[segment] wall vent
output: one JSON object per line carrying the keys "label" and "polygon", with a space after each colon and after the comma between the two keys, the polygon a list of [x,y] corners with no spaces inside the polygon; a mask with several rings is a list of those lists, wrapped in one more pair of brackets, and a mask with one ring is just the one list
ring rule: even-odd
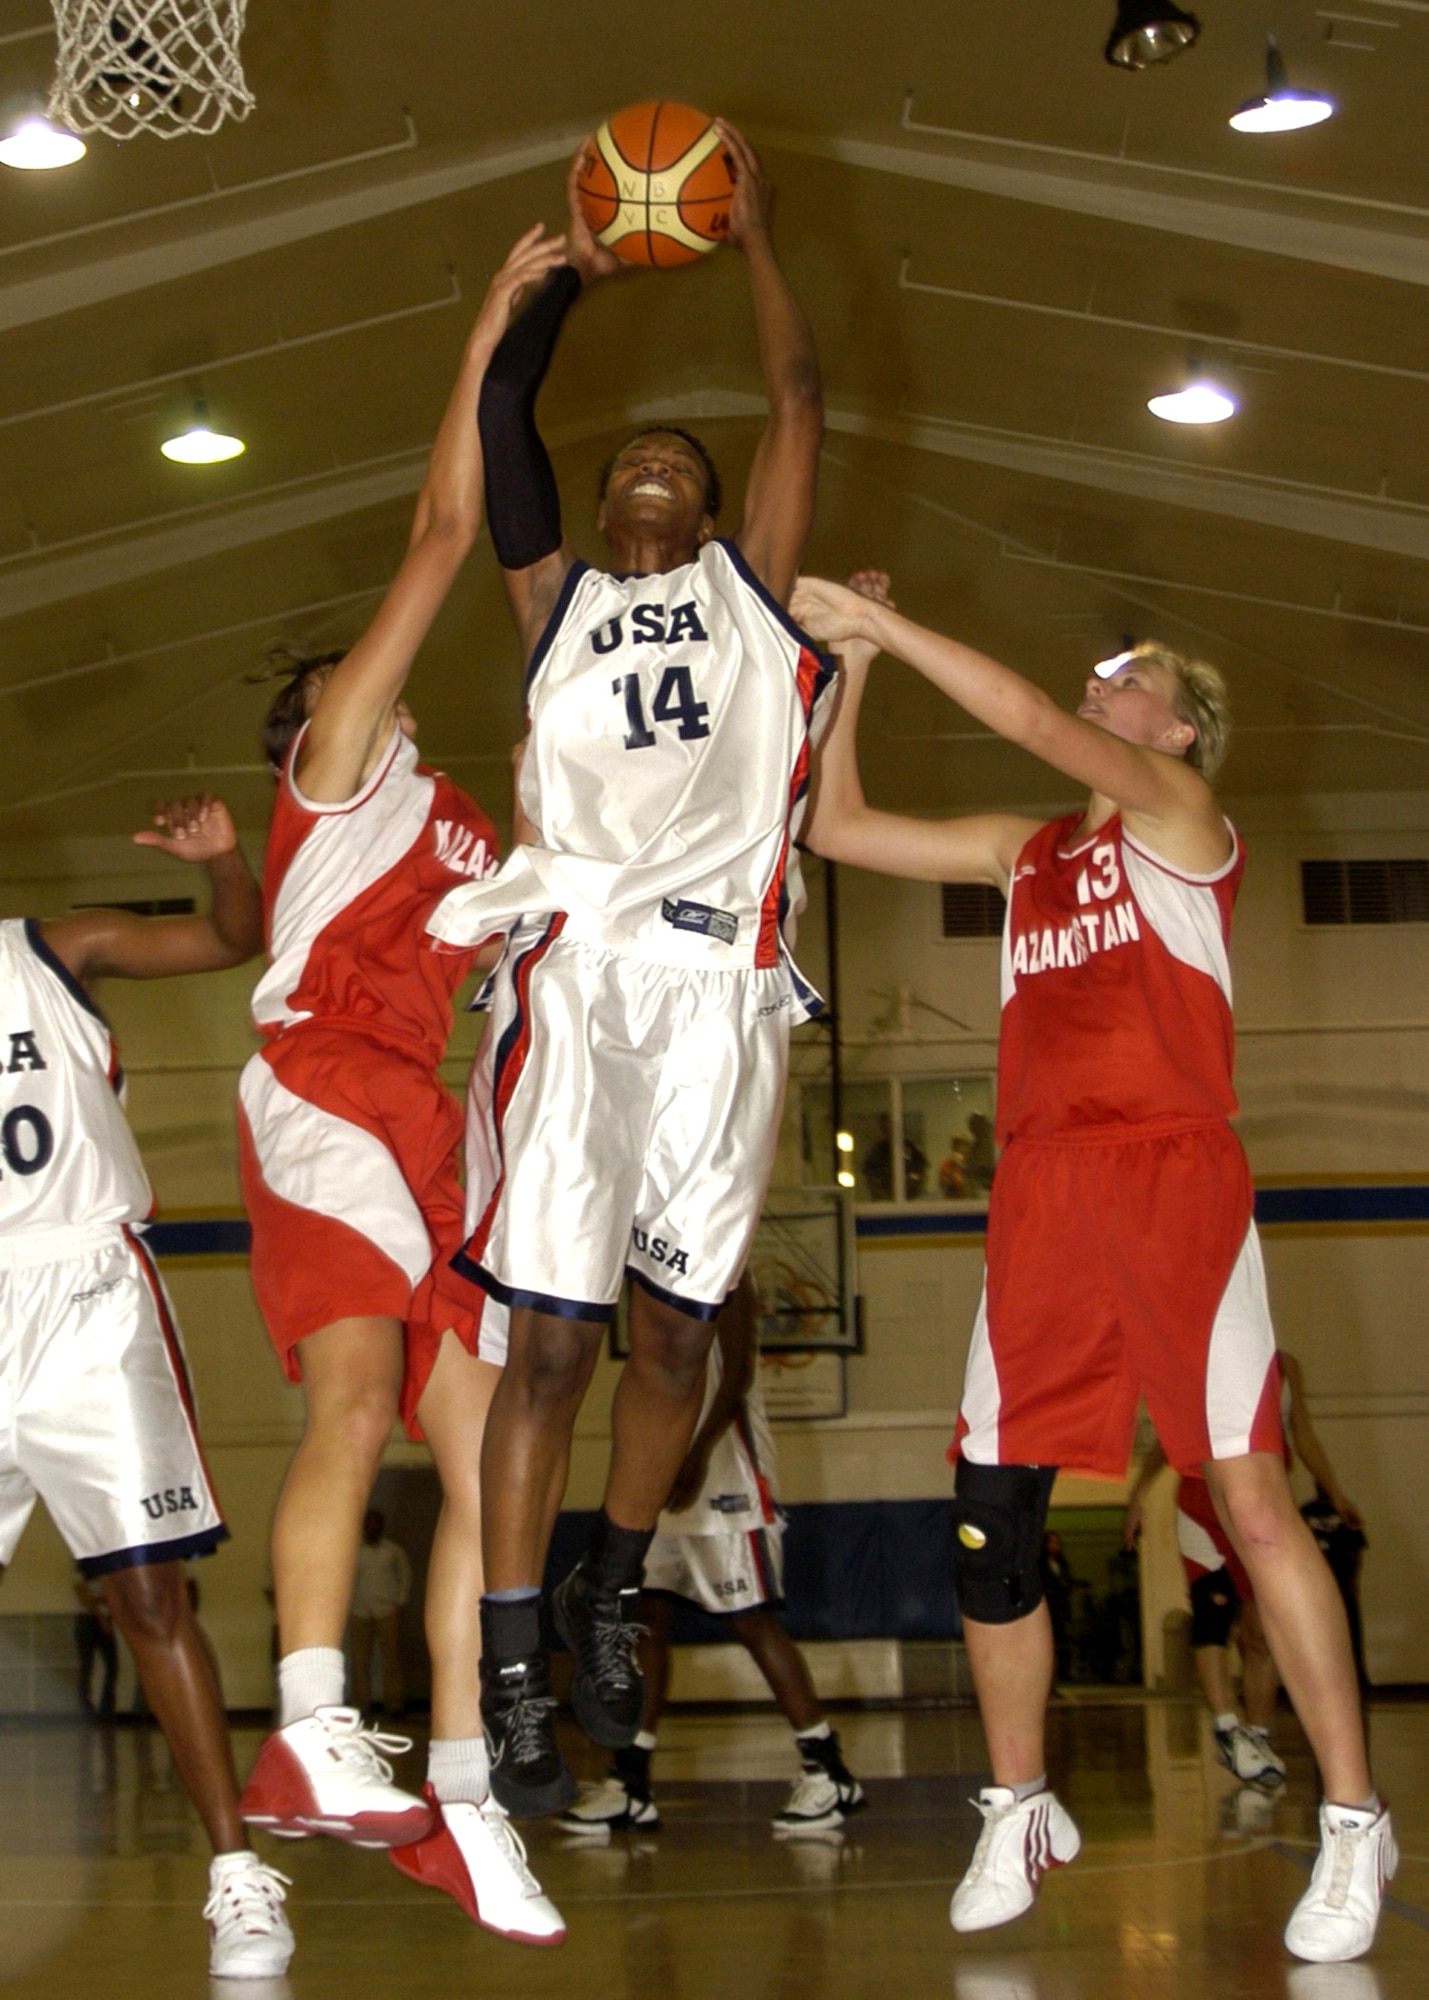
{"label": "wall vent", "polygon": [[1429,858],[1408,858],[1353,860],[1302,860],[1300,864],[1303,922],[1309,926],[1429,923]]}
{"label": "wall vent", "polygon": [[1003,894],[992,885],[977,883],[941,884],[941,933],[944,938],[995,937],[1002,934],[1006,905]]}

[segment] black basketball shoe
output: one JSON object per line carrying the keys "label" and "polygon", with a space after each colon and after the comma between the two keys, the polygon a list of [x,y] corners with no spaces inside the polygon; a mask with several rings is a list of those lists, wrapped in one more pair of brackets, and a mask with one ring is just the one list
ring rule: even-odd
{"label": "black basketball shoe", "polygon": [[635,1658],[635,1643],[640,1629],[631,1616],[638,1601],[639,1589],[601,1589],[594,1581],[584,1557],[552,1594],[551,1606],[556,1629],[573,1656],[572,1700],[578,1722],[594,1743],[613,1750],[631,1745],[643,1722],[644,1686]]}
{"label": "black basketball shoe", "polygon": [[481,1659],[481,1710],[489,1753],[491,1790],[499,1805],[513,1818],[535,1817],[564,1810],[579,1796],[576,1781],[563,1759],[555,1738],[554,1715],[558,1704],[551,1693],[549,1667],[545,1655],[539,1652],[523,1659]]}

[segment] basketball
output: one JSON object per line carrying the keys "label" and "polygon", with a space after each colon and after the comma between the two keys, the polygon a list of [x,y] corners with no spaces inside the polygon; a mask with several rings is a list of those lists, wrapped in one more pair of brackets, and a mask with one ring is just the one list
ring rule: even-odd
{"label": "basketball", "polygon": [[578,183],[584,217],[598,241],[628,263],[666,268],[688,263],[714,249],[728,234],[733,183],[729,160],[716,128],[705,113],[678,102],[650,100],[624,108],[603,122],[590,144],[581,165]]}

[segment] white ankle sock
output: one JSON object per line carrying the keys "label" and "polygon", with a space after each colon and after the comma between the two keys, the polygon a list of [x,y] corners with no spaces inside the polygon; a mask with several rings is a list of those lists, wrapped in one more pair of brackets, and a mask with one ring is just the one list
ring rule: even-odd
{"label": "white ankle sock", "polygon": [[466,1738],[430,1740],[427,1773],[428,1780],[439,1801],[452,1804],[462,1802],[477,1805],[484,1803],[489,1793],[489,1760],[484,1736]]}
{"label": "white ankle sock", "polygon": [[643,1729],[637,1733],[633,1746],[651,1754],[657,1746],[657,1737],[653,1731]]}
{"label": "white ankle sock", "polygon": [[295,1650],[283,1656],[278,1662],[279,1727],[285,1727],[311,1716],[322,1706],[342,1706],[344,1694],[344,1657],[341,1648],[310,1647]]}
{"label": "white ankle sock", "polygon": [[1013,1794],[1015,1803],[1019,1804],[1047,1790],[1047,1780],[1045,1772],[1034,1779],[1009,1787]]}
{"label": "white ankle sock", "polygon": [[1239,1726],[1239,1718],[1235,1711],[1216,1715],[1214,1719],[1214,1726],[1217,1731],[1223,1733],[1228,1733]]}
{"label": "white ankle sock", "polygon": [[832,1734],[832,1725],[826,1717],[801,1731],[795,1731],[797,1743],[814,1740],[827,1740]]}

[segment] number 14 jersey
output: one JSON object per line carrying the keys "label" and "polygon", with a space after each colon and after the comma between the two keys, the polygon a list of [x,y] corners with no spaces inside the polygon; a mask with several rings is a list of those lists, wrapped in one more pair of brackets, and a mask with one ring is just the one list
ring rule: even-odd
{"label": "number 14 jersey", "polygon": [[693,562],[657,575],[621,578],[574,562],[526,674],[528,739],[521,771],[519,799],[541,842],[516,849],[495,877],[452,890],[435,912],[429,928],[453,945],[479,939],[524,913],[563,911],[566,935],[657,963],[706,969],[773,967],[784,957],[780,925],[798,900],[790,856],[807,790],[812,746],[823,722],[834,671],[755,577],[734,543],[717,538]]}

